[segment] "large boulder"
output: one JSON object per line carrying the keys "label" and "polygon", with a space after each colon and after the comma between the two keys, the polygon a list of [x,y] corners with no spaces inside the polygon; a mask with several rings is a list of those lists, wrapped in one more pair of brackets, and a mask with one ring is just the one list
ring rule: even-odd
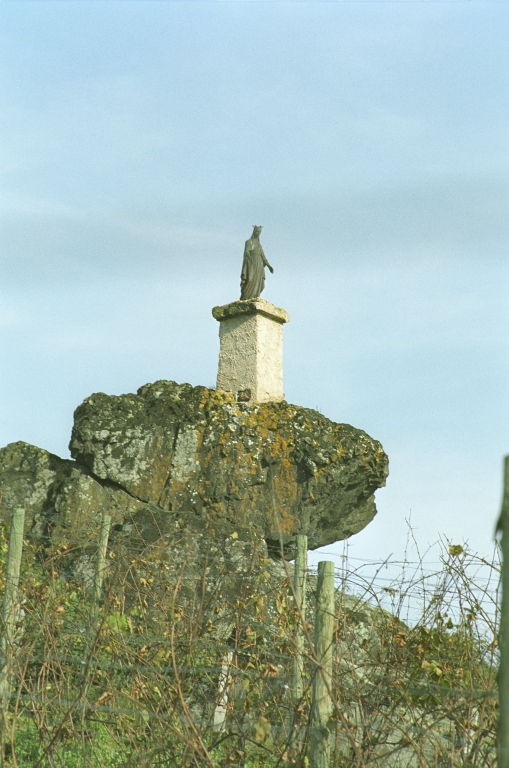
{"label": "large boulder", "polygon": [[163,380],[140,388],[137,393],[111,397],[100,392],[89,397],[76,410],[70,448],[74,461],[63,460],[39,448],[19,442],[0,449],[0,516],[5,520],[16,505],[27,508],[26,530],[38,537],[72,538],[78,544],[95,539],[101,513],[111,514],[116,530],[144,542],[155,542],[160,535],[175,535],[176,530],[225,539],[232,536],[243,541],[265,541],[270,555],[292,557],[296,534],[307,533],[311,550],[346,538],[363,529],[376,514],[374,491],[385,484],[389,462],[380,444],[362,431],[345,424],[336,424],[317,412],[283,402],[250,405],[236,402],[231,394]]}
{"label": "large boulder", "polygon": [[[176,519],[182,527],[201,531],[211,527],[220,538],[235,533],[242,541],[264,538],[271,552],[292,555],[296,534],[307,533],[311,550],[347,538],[364,528],[376,514],[374,491],[385,484],[389,462],[380,444],[362,431],[345,424],[336,424],[317,412],[283,402],[249,405],[236,402],[231,394],[173,382],[161,381],[140,388],[136,394],[110,396],[100,393],[90,396],[76,411],[70,447],[73,459],[104,487],[121,492],[149,507],[148,520],[162,531]],[[138,527],[144,525],[143,508],[137,512]]]}

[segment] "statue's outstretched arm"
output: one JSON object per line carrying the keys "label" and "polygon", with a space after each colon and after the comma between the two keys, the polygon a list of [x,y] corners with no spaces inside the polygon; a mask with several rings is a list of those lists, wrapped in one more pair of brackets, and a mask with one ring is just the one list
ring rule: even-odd
{"label": "statue's outstretched arm", "polygon": [[272,274],[274,271],[273,267],[271,266],[266,258],[262,247],[261,250],[264,265],[269,269]]}

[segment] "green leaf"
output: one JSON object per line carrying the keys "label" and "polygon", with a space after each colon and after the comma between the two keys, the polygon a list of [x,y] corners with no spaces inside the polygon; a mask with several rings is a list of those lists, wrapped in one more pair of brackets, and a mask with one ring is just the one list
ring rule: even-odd
{"label": "green leaf", "polygon": [[449,554],[452,556],[458,556],[464,553],[464,548],[460,545],[449,545]]}
{"label": "green leaf", "polygon": [[131,631],[132,627],[130,619],[125,615],[118,612],[112,612],[106,619],[106,626],[113,631],[117,631],[124,632]]}

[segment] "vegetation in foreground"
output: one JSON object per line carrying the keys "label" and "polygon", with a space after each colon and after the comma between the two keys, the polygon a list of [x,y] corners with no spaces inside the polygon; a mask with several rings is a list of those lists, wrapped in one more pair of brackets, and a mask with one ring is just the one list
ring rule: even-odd
{"label": "vegetation in foreground", "polygon": [[[94,544],[74,550],[70,542],[50,543],[43,550],[26,543],[23,557],[18,628],[12,651],[12,693],[3,728],[4,763],[23,768],[141,767],[234,766],[273,768],[307,766],[311,685],[316,668],[313,647],[314,576],[309,574],[303,697],[296,703],[292,697],[292,664],[295,654],[295,634],[300,618],[294,604],[290,564],[273,562],[232,536],[225,545],[159,542],[142,551],[131,551],[125,541],[112,537],[97,624],[91,621]],[[431,574],[420,564],[405,563],[393,581],[382,581],[382,570],[367,579],[345,561],[337,580],[333,683],[334,714],[330,724],[333,766],[419,766],[495,766],[498,561],[488,562],[448,542],[441,547],[440,566]],[[6,531],[1,542],[3,561],[7,551]]]}

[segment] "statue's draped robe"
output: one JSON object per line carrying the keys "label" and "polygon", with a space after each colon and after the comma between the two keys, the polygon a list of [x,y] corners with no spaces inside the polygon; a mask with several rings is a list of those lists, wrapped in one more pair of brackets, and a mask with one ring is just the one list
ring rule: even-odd
{"label": "statue's draped robe", "polygon": [[241,300],[259,297],[264,288],[265,276],[264,267],[269,265],[265,257],[262,246],[257,238],[250,238],[245,245],[244,255],[241,276]]}

